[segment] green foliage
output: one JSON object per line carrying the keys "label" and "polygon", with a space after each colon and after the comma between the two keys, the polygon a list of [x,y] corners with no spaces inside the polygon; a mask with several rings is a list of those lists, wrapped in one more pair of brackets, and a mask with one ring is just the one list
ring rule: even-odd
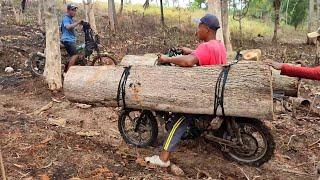
{"label": "green foliage", "polygon": [[248,11],[248,15],[252,17],[257,18],[263,19],[269,16],[271,11],[273,11],[273,5],[272,1],[268,0],[251,0],[250,3],[249,9]]}
{"label": "green foliage", "polygon": [[206,3],[206,0],[195,0],[192,2],[191,3],[189,6],[189,8],[193,10],[197,9],[201,9],[201,5],[202,3]]}
{"label": "green foliage", "polygon": [[285,13],[286,11],[287,6],[288,8],[288,24],[293,26],[296,28],[306,20],[308,12],[308,0],[286,0],[286,2],[282,4],[284,4],[285,8],[282,8],[282,13]]}

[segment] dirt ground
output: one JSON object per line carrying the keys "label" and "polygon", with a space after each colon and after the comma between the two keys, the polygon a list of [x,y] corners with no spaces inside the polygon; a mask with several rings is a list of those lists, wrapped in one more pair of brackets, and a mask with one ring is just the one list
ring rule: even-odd
{"label": "dirt ground", "polygon": [[[32,78],[25,68],[24,63],[30,53],[41,49],[43,37],[38,29],[28,26],[18,26],[1,21],[0,37],[5,45],[5,49],[0,55],[0,66],[1,72],[7,66],[11,66],[18,71],[13,74],[6,74],[0,73],[0,147],[4,161],[4,165],[8,179],[39,179],[43,180],[52,179],[182,179],[291,179],[299,180],[304,179],[314,180],[318,178],[320,173],[320,118],[318,114],[309,113],[309,109],[299,109],[292,111],[279,111],[273,120],[264,120],[275,139],[276,145],[275,153],[271,160],[260,167],[252,167],[238,164],[224,159],[220,151],[214,147],[204,142],[202,138],[182,142],[179,149],[174,155],[172,161],[184,171],[185,176],[175,176],[169,168],[158,168],[145,164],[142,159],[146,156],[156,154],[161,150],[164,134],[159,134],[158,143],[155,147],[143,148],[132,147],[125,144],[118,133],[117,124],[118,108],[92,107],[84,109],[62,97],[58,99],[53,98],[42,78]],[[293,62],[302,60],[311,65],[314,59],[314,47],[302,43],[282,42],[278,45],[273,45],[265,39],[258,38],[253,40],[246,40],[243,48],[259,48],[263,50],[263,58],[269,58],[284,62]],[[154,34],[150,31],[145,32],[145,37],[137,36],[128,37],[127,41],[122,41],[120,35],[105,34],[105,41],[110,40],[116,45],[110,46],[110,41],[106,45],[116,52],[119,59],[126,53],[135,54],[141,54],[158,50],[157,42],[164,42],[160,35]],[[306,81],[303,86],[304,96],[312,100],[315,92],[319,92],[320,86],[313,82]],[[169,43],[170,35],[164,43],[160,43],[161,48],[165,48],[168,44],[183,43],[192,44],[195,39],[180,40]],[[51,125],[50,120],[66,120],[65,127]],[[151,36],[155,36],[153,44],[146,44]],[[320,97],[312,106],[319,106]],[[182,33],[175,30],[168,33]],[[140,30],[136,29],[131,32]]]}

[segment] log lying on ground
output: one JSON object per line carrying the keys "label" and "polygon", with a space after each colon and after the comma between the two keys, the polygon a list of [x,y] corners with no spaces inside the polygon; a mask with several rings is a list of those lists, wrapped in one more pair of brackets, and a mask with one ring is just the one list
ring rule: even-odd
{"label": "log lying on ground", "polygon": [[274,94],[275,93],[280,93],[285,95],[286,96],[297,97],[301,82],[298,78],[286,76],[280,75],[280,71],[273,69],[272,69],[273,87]]}
{"label": "log lying on ground", "polygon": [[[177,67],[149,66],[132,66],[126,85],[126,93],[125,97],[127,107],[132,108],[179,112],[197,114],[212,114],[214,102],[215,85],[222,68],[220,66],[185,68]],[[233,66],[230,70],[226,86],[224,97],[224,101],[225,115],[230,116],[260,118],[269,119],[273,119],[273,107],[271,81],[271,75],[269,67],[255,62],[245,62]],[[91,104],[99,103],[108,106],[117,106],[117,96],[118,84],[122,75],[124,68],[120,66],[116,67],[102,66],[73,66],[68,72],[65,78],[64,85],[64,92],[67,98],[73,101]],[[217,114],[221,115],[220,107]]]}
{"label": "log lying on ground", "polygon": [[[280,75],[280,71],[274,70],[272,71],[273,83],[273,91],[277,93],[282,93],[287,96],[296,97],[298,96],[298,91],[300,86],[300,82],[298,78],[296,78],[285,76]],[[154,54],[147,54],[143,56],[131,55],[125,55],[119,65],[128,66],[130,65],[135,66],[139,65],[144,66],[155,66],[156,64],[157,56]]]}

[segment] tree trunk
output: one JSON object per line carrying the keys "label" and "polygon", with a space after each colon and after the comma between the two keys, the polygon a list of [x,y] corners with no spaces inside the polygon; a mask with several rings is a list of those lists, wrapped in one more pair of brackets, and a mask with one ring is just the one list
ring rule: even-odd
{"label": "tree trunk", "polygon": [[232,54],[233,51],[231,42],[229,26],[228,19],[229,19],[228,12],[228,0],[222,0],[222,21],[223,33],[223,37],[228,54]]}
{"label": "tree trunk", "polygon": [[309,16],[308,21],[308,32],[312,32],[313,30],[313,23],[314,9],[314,0],[309,0],[309,14],[308,18]]}
{"label": "tree trunk", "polygon": [[[200,114],[213,114],[214,97],[216,81],[222,69],[221,66],[201,67],[187,68],[173,67],[132,66],[126,85],[125,94],[126,104],[128,108],[148,109],[154,110]],[[254,62],[244,62],[235,65],[230,69],[224,93],[224,104],[225,114],[228,116],[247,117],[269,119],[273,119],[273,106],[271,82],[271,73],[268,66]],[[64,86],[64,93],[69,100],[86,103],[101,104],[108,106],[117,106],[116,100],[119,81],[123,72],[123,67],[97,66],[75,66],[70,68],[66,76]],[[216,114],[221,115],[220,107]]]}
{"label": "tree trunk", "polygon": [[318,39],[316,39],[316,57],[315,61],[314,66],[319,66],[320,64],[320,43]]}
{"label": "tree trunk", "polygon": [[56,13],[56,1],[48,0],[44,0],[45,13],[45,17],[46,39],[46,50],[45,48],[46,61],[44,73],[44,75],[48,84],[50,90],[59,90],[62,88],[61,69],[61,59],[60,48],[59,31],[59,27],[57,18]]}
{"label": "tree trunk", "polygon": [[160,4],[161,16],[161,24],[164,26],[165,25],[164,18],[163,3],[163,0],[160,0]]}
{"label": "tree trunk", "polygon": [[320,0],[317,0],[317,17],[316,21],[317,27],[320,27]]}
{"label": "tree trunk", "polygon": [[208,0],[208,9],[209,13],[213,14],[213,15],[217,16],[217,17],[219,20],[220,26],[221,26],[219,30],[218,29],[216,36],[217,34],[217,39],[222,41],[224,43],[223,33],[223,29],[221,14],[221,0]]}
{"label": "tree trunk", "polygon": [[16,9],[14,5],[11,7],[13,7],[13,11],[15,18],[15,22],[19,25],[21,25],[23,21],[22,9],[21,11],[21,9],[19,10]]}
{"label": "tree trunk", "polygon": [[24,13],[26,8],[26,0],[22,0],[21,3],[21,12]]}
{"label": "tree trunk", "polygon": [[88,2],[87,4],[86,0],[81,1],[83,2],[85,14],[85,21],[89,22],[89,15],[88,10],[89,12],[88,8],[89,10],[88,6]]}
{"label": "tree trunk", "polygon": [[38,0],[38,25],[42,31],[44,28],[44,13],[43,0]]}
{"label": "tree trunk", "polygon": [[83,0],[83,2],[85,9],[85,13],[86,21],[90,23],[90,25],[94,32],[97,32],[96,22],[95,21],[94,8],[94,4],[93,0]]}
{"label": "tree trunk", "polygon": [[[298,78],[294,78],[280,75],[280,72],[274,70],[272,75],[273,77],[273,90],[280,93],[280,92],[285,94],[286,96],[290,96],[295,97],[298,95],[298,91],[300,86],[300,82]],[[156,66],[157,60],[157,55],[155,54],[145,54],[144,56],[130,55],[128,55],[124,56],[119,65],[126,66]],[[252,61],[253,59],[259,61],[261,54],[261,50],[259,49],[254,49],[250,50],[244,50],[240,52],[244,57],[245,60],[250,60]],[[251,58],[248,57],[250,56]]]}
{"label": "tree trunk", "polygon": [[280,12],[281,0],[274,0],[273,4],[274,8],[275,16],[274,34],[272,40],[272,42],[276,42],[278,41],[278,37],[277,35],[280,23]]}
{"label": "tree trunk", "polygon": [[114,0],[108,0],[108,14],[110,22],[111,30],[115,31],[117,23],[116,16],[115,5]]}
{"label": "tree trunk", "polygon": [[119,14],[122,15],[123,8],[124,4],[124,0],[121,0],[119,11]]}

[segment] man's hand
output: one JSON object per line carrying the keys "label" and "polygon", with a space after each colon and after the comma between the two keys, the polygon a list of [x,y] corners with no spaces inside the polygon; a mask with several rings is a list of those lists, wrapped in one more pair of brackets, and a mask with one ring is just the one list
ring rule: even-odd
{"label": "man's hand", "polygon": [[188,55],[192,53],[194,51],[192,49],[185,47],[179,47],[181,48],[178,48],[182,50],[184,55]]}
{"label": "man's hand", "polygon": [[283,63],[279,63],[271,60],[269,59],[265,60],[264,63],[268,65],[273,67],[273,68],[277,70],[281,70]]}
{"label": "man's hand", "polygon": [[164,55],[160,55],[158,59],[158,62],[161,63],[169,63],[169,60],[170,58]]}
{"label": "man's hand", "polygon": [[83,20],[81,20],[77,22],[77,25],[84,25],[82,24],[86,21]]}

